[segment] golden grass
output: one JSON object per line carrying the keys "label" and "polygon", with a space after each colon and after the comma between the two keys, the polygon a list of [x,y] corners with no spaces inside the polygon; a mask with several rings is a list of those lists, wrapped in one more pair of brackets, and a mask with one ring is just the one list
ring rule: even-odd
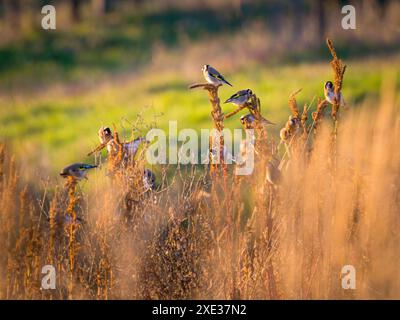
{"label": "golden grass", "polygon": [[[265,132],[255,135],[263,150],[256,155],[255,172],[250,176],[234,176],[229,169],[223,179],[194,167],[177,167],[171,181],[165,177],[168,166],[161,167],[157,191],[142,192],[142,174],[145,166],[143,153],[138,154],[132,162],[122,164],[123,155],[119,153],[109,159],[112,176],[96,180],[96,187],[85,193],[75,182],[57,188],[50,200],[39,202],[35,199],[45,191],[19,177],[22,169],[4,146],[0,145],[0,244],[4,251],[0,261],[0,297],[4,299],[194,299],[309,299],[400,298],[399,254],[400,200],[400,152],[396,146],[400,131],[399,98],[396,94],[395,79],[389,76],[382,88],[381,102],[377,105],[354,108],[344,114],[333,146],[332,141],[332,127],[324,115],[327,104],[319,100],[311,125],[306,125],[308,106],[300,113],[295,97],[297,92],[290,96],[289,105],[292,115],[289,126],[298,125],[287,146],[290,153],[279,157],[281,174],[280,184],[272,185],[265,180],[267,162],[273,157],[278,158],[276,151],[276,138]],[[57,269],[57,284],[54,290],[40,290],[41,267],[50,263]],[[341,268],[347,264],[354,265],[357,273],[357,290],[344,290],[341,286]],[[251,108],[261,122],[260,101],[253,96]],[[114,140],[121,144],[115,127]]]}

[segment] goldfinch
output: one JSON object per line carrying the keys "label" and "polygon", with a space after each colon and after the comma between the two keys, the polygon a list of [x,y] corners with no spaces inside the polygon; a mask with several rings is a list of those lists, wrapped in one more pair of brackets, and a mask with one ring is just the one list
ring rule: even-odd
{"label": "goldfinch", "polygon": [[300,134],[303,132],[300,119],[292,115],[290,115],[288,120],[286,124],[286,128],[289,132],[291,135],[295,135]]}
{"label": "goldfinch", "polygon": [[156,189],[156,178],[154,174],[151,170],[145,168],[143,178],[143,183],[145,190],[145,191],[154,190]]}
{"label": "goldfinch", "polygon": [[145,138],[141,137],[139,137],[129,142],[124,143],[123,145],[125,150],[125,154],[129,157],[133,157],[136,153],[139,148],[140,144],[143,143],[147,142]]}
{"label": "goldfinch", "polygon": [[[335,96],[334,87],[333,83],[331,81],[327,81],[324,86],[324,92],[325,98],[331,105],[332,103],[333,105]],[[337,98],[336,96],[338,103],[339,101],[339,106],[344,107],[345,105],[344,98],[340,91]]]}
{"label": "goldfinch", "polygon": [[244,129],[252,129],[254,128],[254,124],[255,118],[252,114],[248,114],[240,117],[240,121]]}
{"label": "goldfinch", "polygon": [[[108,153],[115,155],[118,153],[118,147],[113,138],[113,133],[109,127],[101,127],[98,132],[99,139],[101,144],[106,145]],[[122,143],[124,149],[123,152],[124,160],[128,160],[134,157],[141,143],[146,142],[146,139],[142,137],[139,137],[129,142]]]}
{"label": "goldfinch", "polygon": [[238,106],[242,106],[248,101],[252,94],[252,91],[249,89],[245,89],[247,90],[241,90],[234,94],[228,99],[223,103],[232,103]]}
{"label": "goldfinch", "polygon": [[218,71],[209,65],[204,65],[202,69],[205,80],[209,83],[214,85],[227,84],[230,86],[232,86]]}
{"label": "goldfinch", "polygon": [[99,132],[98,130],[98,135],[100,142],[100,143],[105,144],[111,140],[113,139],[113,137],[111,129],[108,127],[100,127]]}
{"label": "goldfinch", "polygon": [[67,177],[72,177],[78,180],[85,179],[87,179],[86,174],[87,174],[87,170],[92,169],[97,167],[97,165],[93,165],[81,163],[74,163],[62,169],[60,173],[61,176],[66,178]]}
{"label": "goldfinch", "polygon": [[[254,129],[255,121],[256,120],[253,114],[248,114],[246,115],[241,116],[240,121],[244,128],[245,129]],[[261,120],[261,124],[266,125],[274,125],[276,124],[262,117]]]}

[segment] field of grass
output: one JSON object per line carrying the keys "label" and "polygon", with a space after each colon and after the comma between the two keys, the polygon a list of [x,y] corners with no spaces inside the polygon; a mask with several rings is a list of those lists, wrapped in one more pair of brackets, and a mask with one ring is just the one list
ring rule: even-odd
{"label": "field of grass", "polygon": [[[139,7],[64,25],[64,11],[60,10],[59,30],[51,34],[32,27],[0,46],[0,246],[4,251],[0,258],[0,299],[391,299],[400,297],[399,257],[400,151],[396,147],[400,133],[400,48],[394,23],[400,8],[394,0],[383,23],[364,7],[357,18],[360,24],[356,32],[339,30],[336,23],[328,20],[326,29],[333,38],[338,55],[347,66],[342,89],[347,108],[340,107],[337,123],[331,116],[331,106],[324,103],[323,85],[327,81],[342,81],[329,63],[332,57],[315,28],[315,14],[307,5],[300,16],[288,2],[274,0],[237,3],[224,12],[222,0],[200,5],[196,1],[152,2]],[[202,89],[189,90],[188,85],[203,81],[201,68],[204,63],[216,67],[235,87],[222,86],[218,92],[222,102],[238,90],[250,88],[261,101],[261,115],[276,124],[265,129],[260,118],[255,118],[255,168],[251,176],[234,175],[233,166],[154,166],[157,185],[148,189],[143,178],[144,169],[150,166],[140,153],[127,162],[117,135],[110,139],[116,149],[109,151],[100,168],[91,170],[88,180],[64,179],[57,174],[65,165],[75,162],[94,163],[95,159],[85,155],[99,144],[97,132],[100,126],[115,124],[121,140],[144,134],[152,127],[168,129],[168,121],[177,121],[178,129],[191,128],[197,130],[213,127],[209,97]],[[355,266],[357,290],[347,290],[341,285],[342,268],[346,265]],[[53,265],[57,274],[55,289],[43,289],[41,269],[45,265]],[[224,121],[225,128],[241,128],[239,116],[255,109],[250,108]],[[305,104],[309,105],[306,122],[301,113]],[[221,104],[224,113],[234,110],[234,106]],[[301,88],[301,92],[289,103],[290,94]],[[280,129],[287,128],[288,138],[281,137]],[[297,33],[300,19],[303,30]],[[385,36],[379,31],[384,25]]]}
{"label": "field of grass", "polygon": [[[29,95],[16,92],[12,95],[3,95],[0,104],[1,135],[14,143],[16,152],[22,154],[36,165],[43,164],[49,172],[53,173],[69,162],[81,161],[91,161],[84,155],[97,144],[97,130],[102,125],[115,125],[127,128],[126,135],[130,136],[130,129],[140,115],[147,124],[156,123],[159,128],[167,129],[169,120],[178,120],[178,129],[189,128],[211,128],[210,111],[207,95],[199,90],[190,91],[187,86],[196,80],[201,81],[200,64],[191,78],[177,72],[145,72],[137,73],[133,76],[114,76],[113,80],[102,81],[82,90],[78,89],[58,87],[40,90]],[[287,101],[290,93],[300,88],[304,89],[299,96],[300,103],[317,102],[313,97],[323,97],[323,82],[331,78],[329,65],[320,63],[281,65],[274,67],[254,65],[225,75],[234,84],[234,88],[225,87],[221,89],[221,100],[225,100],[238,89],[251,88],[261,99],[264,115],[278,125],[269,128],[276,136],[286,120],[288,112]],[[344,87],[344,94],[349,105],[358,105],[366,99],[377,99],[382,78],[387,72],[400,67],[400,56],[394,56],[389,59],[375,58],[351,61]],[[225,122],[228,128],[240,128],[240,122],[235,118]],[[223,105],[225,113],[233,110],[233,105]]]}
{"label": "field of grass", "polygon": [[[28,184],[20,178],[28,168],[23,158],[12,158],[7,148],[0,146],[0,245],[8,251],[0,259],[0,272],[5,280],[0,283],[0,297],[4,299],[393,299],[399,297],[398,257],[400,194],[399,182],[400,152],[394,146],[400,133],[399,111],[395,75],[389,72],[382,83],[379,99],[344,113],[339,122],[339,133],[334,137],[329,123],[319,122],[315,130],[308,128],[290,142],[291,155],[289,159],[282,158],[281,181],[273,186],[264,178],[270,155],[268,151],[277,138],[258,140],[263,151],[256,156],[255,174],[245,177],[224,174],[208,175],[207,170],[199,175],[196,167],[177,169],[171,182],[159,176],[159,188],[143,193],[141,173],[145,164],[140,159],[129,167],[119,167],[119,156],[108,156],[109,168],[117,167],[114,177],[93,173],[87,183],[93,187],[88,190],[71,177],[63,186],[52,181],[45,185],[32,180]],[[347,264],[356,269],[357,290],[344,290],[341,283],[342,269]],[[51,290],[43,290],[41,270],[44,265],[53,265],[56,271],[56,287]],[[312,136],[312,149],[303,149],[308,136]]]}
{"label": "field of grass", "polygon": [[[309,37],[314,31],[313,16],[302,16],[302,27],[308,31],[294,37],[291,17],[283,13],[293,9],[288,3],[277,1],[248,3],[241,5],[240,14],[235,6],[226,7],[222,1],[210,6],[199,6],[195,3],[163,5],[144,5],[134,10],[129,7],[100,19],[91,16],[87,7],[87,18],[77,24],[69,24],[65,8],[58,10],[58,27],[56,31],[46,32],[36,27],[24,31],[20,37],[0,47],[0,134],[3,140],[11,141],[15,151],[28,162],[43,169],[44,176],[55,173],[65,164],[76,161],[91,161],[84,156],[97,142],[96,132],[100,126],[114,123],[128,134],[139,113],[147,124],[166,128],[169,120],[177,120],[179,128],[207,128],[211,127],[208,100],[203,92],[187,90],[188,84],[202,80],[200,67],[207,63],[215,66],[234,84],[234,88],[223,88],[220,95],[223,100],[239,89],[251,88],[261,99],[265,117],[278,124],[270,129],[276,135],[286,119],[288,97],[291,92],[304,88],[299,98],[301,103],[310,103],[323,95],[323,83],[330,79],[330,68],[324,63],[329,57],[329,52],[321,42]],[[387,72],[400,67],[399,47],[396,41],[379,42],[368,21],[361,16],[359,32],[368,30],[368,41],[363,40],[363,33],[344,33],[332,25],[329,30],[333,35],[338,34],[337,44],[342,58],[351,64],[344,86],[345,99],[352,105],[361,103],[367,99],[376,99],[381,81]],[[375,30],[385,26],[387,38],[396,35],[390,26],[391,20],[376,25]],[[239,121],[232,119],[226,123],[229,128],[239,127]],[[232,106],[224,104],[224,110],[232,111]],[[393,4],[391,9],[394,13],[398,8]],[[222,16],[220,6],[224,8]]]}

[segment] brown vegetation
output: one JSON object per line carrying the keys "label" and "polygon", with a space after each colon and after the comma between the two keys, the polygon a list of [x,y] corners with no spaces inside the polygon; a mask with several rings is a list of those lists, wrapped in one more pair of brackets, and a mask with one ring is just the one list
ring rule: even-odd
{"label": "brown vegetation", "polygon": [[[144,299],[186,299],[193,298],[216,299],[305,299],[400,298],[399,254],[400,198],[400,151],[395,147],[400,133],[400,119],[394,79],[388,78],[382,89],[380,105],[345,111],[333,146],[331,126],[323,114],[327,104],[320,100],[310,125],[306,123],[309,107],[305,106],[301,115],[294,94],[290,96],[289,102],[292,118],[287,130],[292,133],[287,146],[291,154],[280,158],[281,179],[279,185],[272,185],[265,180],[266,163],[275,156],[275,138],[267,134],[256,136],[266,142],[263,152],[256,155],[255,172],[250,176],[236,177],[228,171],[223,180],[192,167],[186,168],[178,167],[171,181],[166,178],[167,168],[162,167],[158,190],[142,192],[143,152],[127,167],[120,167],[121,154],[110,160],[110,168],[116,173],[88,192],[83,192],[76,183],[69,181],[64,188],[56,188],[50,201],[36,201],[38,191],[20,178],[21,169],[3,144],[0,149],[0,246],[4,248],[0,263],[0,297],[4,299]],[[51,263],[57,270],[56,290],[41,290],[41,267]],[[357,290],[344,290],[341,286],[341,268],[349,263],[357,270]],[[301,130],[291,132],[293,124],[298,125]],[[114,139],[120,143],[115,128]]]}

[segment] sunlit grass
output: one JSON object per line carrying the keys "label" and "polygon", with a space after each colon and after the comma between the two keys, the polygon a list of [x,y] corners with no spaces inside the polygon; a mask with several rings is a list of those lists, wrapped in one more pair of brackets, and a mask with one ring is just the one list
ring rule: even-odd
{"label": "sunlit grass", "polygon": [[[150,73],[146,71],[130,77],[121,79],[117,77],[86,90],[79,88],[78,83],[76,90],[70,93],[48,90],[36,92],[31,98],[25,94],[13,96],[5,96],[0,102],[1,136],[15,143],[17,152],[23,152],[26,145],[37,146],[39,150],[48,150],[48,156],[51,164],[50,171],[56,171],[65,164],[74,161],[91,161],[84,156],[97,142],[97,131],[100,126],[116,124],[125,128],[125,135],[130,136],[129,129],[139,113],[147,123],[157,122],[158,127],[168,129],[168,120],[178,120],[178,129],[189,128],[211,128],[210,109],[207,94],[201,90],[190,91],[187,87],[190,83],[177,72]],[[251,66],[245,70],[238,70],[225,76],[234,84],[234,88],[224,87],[220,90],[220,97],[222,102],[238,89],[251,88],[261,100],[264,116],[278,125],[269,128],[276,136],[288,113],[287,102],[290,93],[299,88],[304,88],[298,99],[300,104],[310,103],[313,97],[322,96],[322,79],[330,79],[330,68],[323,64],[285,65],[273,67]],[[350,106],[367,98],[375,99],[378,95],[382,74],[400,64],[400,58],[378,59],[359,61],[351,61],[351,71],[347,75],[343,90],[347,102]],[[226,127],[231,128],[240,127],[237,116],[226,121]],[[222,104],[223,108],[226,112],[233,110],[234,106]],[[201,72],[198,77],[201,81]]]}

